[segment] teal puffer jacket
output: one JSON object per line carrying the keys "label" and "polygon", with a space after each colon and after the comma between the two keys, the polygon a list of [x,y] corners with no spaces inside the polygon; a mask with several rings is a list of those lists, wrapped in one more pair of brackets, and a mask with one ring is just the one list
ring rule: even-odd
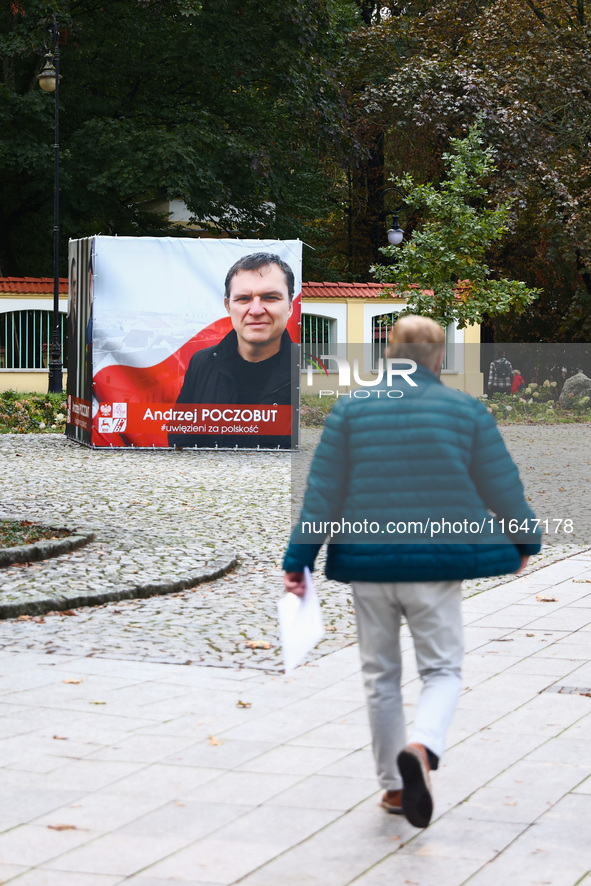
{"label": "teal puffer jacket", "polygon": [[413,375],[417,388],[405,388],[403,397],[392,399],[374,389],[368,399],[343,398],[337,402],[328,418],[311,466],[300,522],[294,527],[282,567],[287,571],[301,572],[306,565],[312,570],[320,545],[329,537],[326,576],[339,581],[399,582],[456,580],[511,573],[519,568],[521,555],[539,552],[541,532],[536,530],[535,516],[526,502],[519,473],[506,448],[493,417],[481,402],[463,393],[445,387],[435,375],[420,365]]}

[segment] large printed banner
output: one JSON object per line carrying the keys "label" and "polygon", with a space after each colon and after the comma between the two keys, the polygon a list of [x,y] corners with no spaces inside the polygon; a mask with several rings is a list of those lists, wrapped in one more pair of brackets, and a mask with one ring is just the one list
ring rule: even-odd
{"label": "large printed banner", "polygon": [[70,242],[70,295],[67,435],[96,447],[298,448],[301,242],[100,237]]}

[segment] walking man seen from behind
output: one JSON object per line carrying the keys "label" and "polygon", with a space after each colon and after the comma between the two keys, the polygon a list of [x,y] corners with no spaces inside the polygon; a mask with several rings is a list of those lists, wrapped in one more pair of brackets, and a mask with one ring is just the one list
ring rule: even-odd
{"label": "walking man seen from behind", "polygon": [[[525,499],[518,471],[508,453],[493,418],[482,403],[468,395],[445,387],[439,380],[445,341],[444,329],[428,318],[406,315],[393,326],[386,357],[416,367],[412,375],[415,385],[401,383],[402,396],[389,397],[386,389],[375,388],[368,399],[340,397],[330,414],[311,466],[300,520],[293,530],[284,561],[286,590],[301,596],[304,592],[303,569],[312,569],[319,549],[329,534],[326,568],[327,578],[352,584],[361,660],[378,780],[384,790],[382,805],[389,813],[403,813],[413,826],[427,828],[434,810],[429,771],[437,769],[460,691],[463,654],[461,599],[461,579],[520,572],[540,548],[539,535],[534,533],[534,516]],[[404,617],[411,631],[422,688],[408,744],[401,690],[400,624]],[[510,519],[520,534],[507,535]],[[355,526],[371,527],[359,535]]]}

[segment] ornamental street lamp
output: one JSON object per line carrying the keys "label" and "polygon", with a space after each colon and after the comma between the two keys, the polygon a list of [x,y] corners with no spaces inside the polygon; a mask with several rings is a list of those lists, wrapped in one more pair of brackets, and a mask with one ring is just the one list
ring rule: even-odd
{"label": "ornamental street lamp", "polygon": [[[405,194],[397,187],[389,187],[380,192],[378,200],[378,210],[376,236],[376,261],[379,262],[381,242],[381,233],[382,219],[384,214],[383,209],[384,201],[384,197],[388,192],[395,191],[404,198]],[[402,243],[404,236],[404,232],[399,225],[399,214],[401,207],[392,210],[392,219],[390,227],[387,231],[387,238],[390,245],[398,246]]]}
{"label": "ornamental street lamp", "polygon": [[54,251],[53,262],[54,280],[53,303],[53,328],[50,348],[49,371],[49,385],[48,389],[50,393],[61,393],[63,389],[60,332],[59,297],[59,83],[60,79],[59,68],[59,32],[55,15],[51,14],[46,21],[44,30],[45,64],[41,72],[37,77],[40,87],[46,92],[55,92],[55,98],[54,188]]}

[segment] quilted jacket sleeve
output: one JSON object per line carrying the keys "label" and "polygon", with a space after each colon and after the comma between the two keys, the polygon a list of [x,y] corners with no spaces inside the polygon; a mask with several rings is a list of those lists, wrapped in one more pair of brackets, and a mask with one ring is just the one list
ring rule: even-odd
{"label": "quilted jacket sleeve", "polygon": [[475,401],[473,406],[476,410],[476,426],[473,444],[471,470],[472,478],[483,501],[496,517],[504,522],[504,530],[524,556],[539,552],[541,545],[541,530],[536,530],[535,515],[527,503],[518,470],[507,449],[493,417],[482,404]]}
{"label": "quilted jacket sleeve", "polygon": [[330,522],[340,518],[343,501],[347,493],[348,473],[348,431],[344,403],[337,403],[327,418],[321,439],[312,461],[300,519],[293,529],[282,567],[287,571],[301,572],[306,565],[312,570],[319,550],[325,540],[330,534]]}

